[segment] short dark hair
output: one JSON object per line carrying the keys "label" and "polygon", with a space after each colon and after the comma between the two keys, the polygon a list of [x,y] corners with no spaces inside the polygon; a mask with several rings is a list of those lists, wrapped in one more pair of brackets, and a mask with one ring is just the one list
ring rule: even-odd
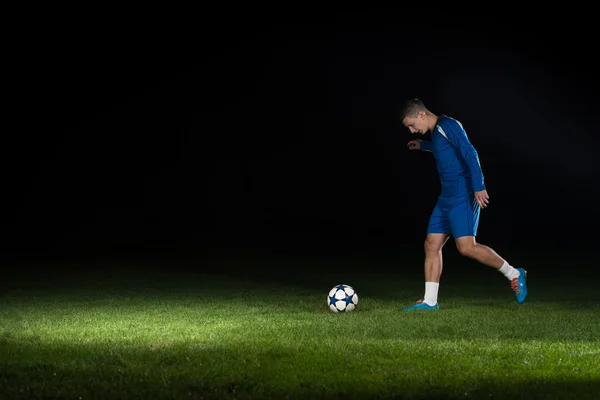
{"label": "short dark hair", "polygon": [[417,98],[414,98],[409,100],[405,101],[400,114],[400,119],[403,120],[407,117],[416,117],[416,114],[421,111],[428,112],[427,108],[421,100]]}

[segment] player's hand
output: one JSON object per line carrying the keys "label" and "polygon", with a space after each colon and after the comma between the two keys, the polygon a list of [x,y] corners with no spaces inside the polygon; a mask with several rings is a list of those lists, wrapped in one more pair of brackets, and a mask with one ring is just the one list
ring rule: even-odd
{"label": "player's hand", "polygon": [[476,200],[481,208],[486,208],[489,203],[489,197],[486,190],[482,190],[474,193],[475,197]]}
{"label": "player's hand", "polygon": [[415,140],[412,140],[408,142],[408,148],[412,150],[420,150],[421,146],[421,140],[417,140],[419,139]]}

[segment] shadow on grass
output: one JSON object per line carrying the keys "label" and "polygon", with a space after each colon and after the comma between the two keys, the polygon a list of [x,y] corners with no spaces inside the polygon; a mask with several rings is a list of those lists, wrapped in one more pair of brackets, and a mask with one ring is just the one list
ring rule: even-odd
{"label": "shadow on grass", "polygon": [[[517,398],[538,399],[594,399],[600,389],[600,381],[581,371],[570,371],[569,375],[562,376],[534,373],[481,369],[475,373],[467,372],[443,359],[434,364],[425,365],[417,360],[374,358],[366,360],[360,358],[342,359],[321,349],[318,354],[308,349],[304,354],[288,349],[273,348],[244,352],[242,348],[170,349],[158,348],[141,350],[101,348],[63,348],[43,347],[11,349],[22,357],[11,361],[4,359],[0,364],[0,391],[6,399],[70,398],[77,399],[345,399],[513,399]],[[4,355],[11,351],[5,341],[0,348]]]}

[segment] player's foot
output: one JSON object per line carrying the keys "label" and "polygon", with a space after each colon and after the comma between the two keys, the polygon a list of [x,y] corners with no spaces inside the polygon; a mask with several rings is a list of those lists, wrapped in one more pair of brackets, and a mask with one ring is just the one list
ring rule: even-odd
{"label": "player's foot", "polygon": [[417,301],[414,305],[401,309],[404,311],[425,310],[438,310],[439,308],[438,304],[437,303],[433,306],[431,306],[427,304],[422,299]]}
{"label": "player's foot", "polygon": [[515,292],[517,303],[521,304],[525,301],[528,292],[527,287],[526,281],[527,275],[527,271],[521,268],[517,268],[520,274],[518,278],[511,279],[511,289]]}

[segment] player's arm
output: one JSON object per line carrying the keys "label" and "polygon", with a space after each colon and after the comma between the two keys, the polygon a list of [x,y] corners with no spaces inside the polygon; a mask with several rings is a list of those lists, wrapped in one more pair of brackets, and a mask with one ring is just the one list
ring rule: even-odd
{"label": "player's arm", "polygon": [[408,142],[408,145],[409,149],[414,150],[428,151],[432,152],[432,142],[430,141],[424,141],[419,139],[415,139]]}
{"label": "player's arm", "polygon": [[457,121],[448,121],[448,123],[444,124],[443,129],[452,145],[459,150],[459,152],[470,170],[473,188],[475,192],[485,191],[486,189],[484,182],[484,178],[477,151],[468,139],[466,132]]}
{"label": "player's arm", "polygon": [[423,151],[427,151],[431,152],[432,150],[432,142],[430,141],[421,141],[420,146],[420,150]]}

